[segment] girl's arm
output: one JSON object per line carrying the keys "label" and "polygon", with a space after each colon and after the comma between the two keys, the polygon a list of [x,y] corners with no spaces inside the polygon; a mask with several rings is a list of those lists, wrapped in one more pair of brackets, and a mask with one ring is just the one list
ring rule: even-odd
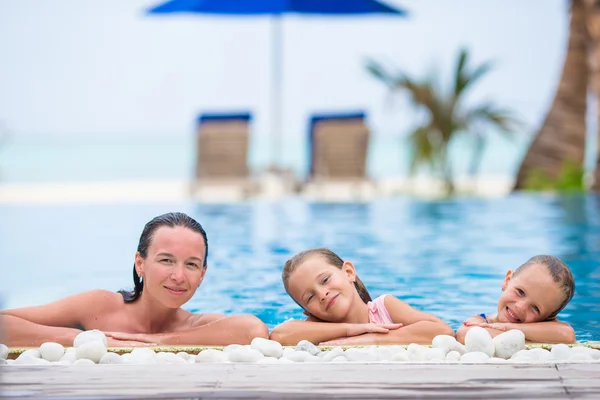
{"label": "girl's arm", "polygon": [[234,344],[249,344],[255,337],[269,338],[268,327],[258,318],[252,315],[237,315],[239,316],[223,317],[208,323],[187,329],[174,332],[151,334],[137,334],[114,332],[104,332],[108,337],[119,340],[128,341],[150,342],[162,345],[192,345],[197,346],[201,345],[214,346]]}
{"label": "girl's arm", "polygon": [[430,314],[415,309],[403,301],[393,296],[389,295],[384,298],[384,304],[394,323],[399,323],[403,325],[402,329],[392,330],[387,334],[373,333],[369,333],[362,335],[324,343],[320,344],[327,345],[354,345],[377,344],[408,344],[412,343],[425,344],[430,344],[435,336],[444,334],[454,336],[454,331],[444,322],[438,318]]}
{"label": "girl's arm", "polygon": [[556,320],[530,323],[481,323],[477,325],[464,325],[457,331],[457,340],[464,344],[464,337],[468,331],[472,326],[480,326],[487,330],[493,338],[494,337],[513,328],[523,332],[527,341],[537,343],[574,343],[576,339],[575,333],[572,327],[568,324]]}
{"label": "girl's arm", "polygon": [[295,345],[302,340],[307,340],[315,344],[335,339],[359,335],[370,332],[379,332],[378,334],[384,336],[391,332],[400,328],[401,324],[355,324],[343,323],[323,322],[310,317],[306,321],[294,320],[287,321],[275,327],[271,333],[270,339],[277,341],[283,345]]}
{"label": "girl's arm", "polygon": [[72,346],[75,336],[83,331],[77,328],[83,326],[83,322],[88,315],[96,312],[96,308],[106,303],[114,293],[100,290],[94,290],[67,297],[46,305],[0,311],[0,325],[2,329],[2,341],[7,345],[12,347],[19,346],[39,346],[45,342],[53,341],[68,346]]}

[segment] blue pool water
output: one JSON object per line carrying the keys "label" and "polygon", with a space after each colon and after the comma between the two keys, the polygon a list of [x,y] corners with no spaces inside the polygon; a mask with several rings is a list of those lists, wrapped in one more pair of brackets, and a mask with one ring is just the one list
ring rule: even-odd
{"label": "blue pool water", "polygon": [[115,290],[130,287],[133,257],[143,225],[154,216],[167,211],[183,211],[197,218],[208,231],[210,249],[207,277],[195,296],[185,307],[200,312],[247,313],[256,314],[271,327],[289,318],[302,318],[301,311],[285,293],[280,279],[281,267],[290,256],[303,249],[320,246],[329,247],[356,265],[360,276],[374,297],[384,293],[396,295],[417,308],[436,314],[456,328],[468,316],[483,312],[494,312],[504,274],[536,254],[547,253],[560,257],[572,267],[577,286],[576,296],[559,317],[574,326],[579,341],[600,339],[600,197],[561,197],[542,195],[515,195],[506,198],[489,200],[467,198],[436,202],[426,202],[405,198],[388,199],[362,204],[317,204],[294,198],[272,203],[258,201],[240,204],[220,205],[194,204],[59,206],[0,206],[1,293],[4,307],[9,308],[44,303],[80,291],[95,288]]}

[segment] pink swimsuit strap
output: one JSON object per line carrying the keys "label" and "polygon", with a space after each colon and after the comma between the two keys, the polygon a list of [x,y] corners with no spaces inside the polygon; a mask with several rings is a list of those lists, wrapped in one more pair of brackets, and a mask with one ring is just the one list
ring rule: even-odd
{"label": "pink swimsuit strap", "polygon": [[386,324],[393,323],[388,311],[385,306],[384,301],[386,294],[384,294],[372,301],[367,303],[370,323],[381,324]]}

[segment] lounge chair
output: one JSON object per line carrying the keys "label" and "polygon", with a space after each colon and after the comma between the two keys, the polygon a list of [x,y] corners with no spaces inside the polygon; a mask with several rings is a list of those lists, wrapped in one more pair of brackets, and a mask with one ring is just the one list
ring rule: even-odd
{"label": "lounge chair", "polygon": [[[215,197],[229,197],[232,193],[236,197],[245,197],[252,193],[253,187],[248,166],[248,156],[250,123],[252,118],[250,113],[222,114],[201,114],[197,120],[196,153],[195,175],[192,187],[192,194],[198,197],[205,197],[211,194]],[[221,193],[226,189],[230,194]]]}
{"label": "lounge chair", "polygon": [[319,114],[311,116],[309,124],[309,172],[304,189],[305,193],[313,194],[325,199],[340,196],[344,198],[352,199],[365,196],[365,190],[372,190],[372,183],[366,172],[367,155],[370,137],[370,131],[365,122],[365,116],[363,112],[353,113]]}

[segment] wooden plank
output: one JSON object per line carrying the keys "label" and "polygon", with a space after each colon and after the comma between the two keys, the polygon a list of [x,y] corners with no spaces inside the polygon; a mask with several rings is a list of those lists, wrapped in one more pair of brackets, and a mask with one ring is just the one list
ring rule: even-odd
{"label": "wooden plank", "polygon": [[127,365],[64,366],[0,366],[2,385],[0,398],[100,398],[104,397],[117,398],[181,398],[313,398],[317,397],[348,398],[376,397],[380,398],[411,397],[436,398],[573,398],[600,397],[600,364],[571,364],[562,370],[552,365],[463,365],[378,363],[366,364],[349,363],[345,364],[221,364],[155,365],[149,366]]}

